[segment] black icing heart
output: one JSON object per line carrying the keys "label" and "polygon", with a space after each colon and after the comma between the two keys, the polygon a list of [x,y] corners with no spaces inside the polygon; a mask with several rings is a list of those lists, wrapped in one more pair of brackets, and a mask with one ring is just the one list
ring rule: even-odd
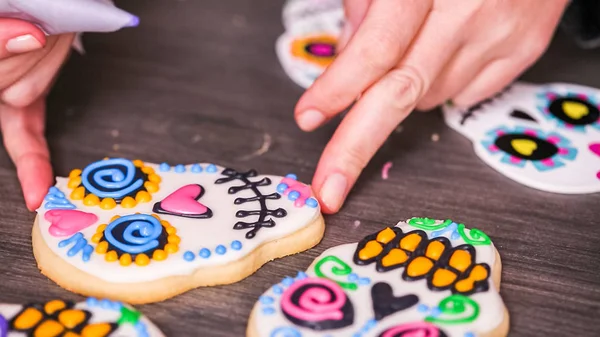
{"label": "black icing heart", "polygon": [[393,290],[389,284],[384,282],[381,282],[374,284],[371,290],[372,303],[376,321],[399,311],[407,309],[415,305],[419,302],[418,296],[411,294],[398,297],[394,297]]}

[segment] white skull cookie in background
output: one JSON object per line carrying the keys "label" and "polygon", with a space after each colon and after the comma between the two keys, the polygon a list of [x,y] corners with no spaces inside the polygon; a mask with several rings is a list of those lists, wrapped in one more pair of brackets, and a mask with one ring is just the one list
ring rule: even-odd
{"label": "white skull cookie in background", "polygon": [[446,123],[472,141],[477,155],[490,166],[513,180],[530,187],[550,192],[572,194],[600,192],[600,90],[577,85],[556,83],[541,85],[515,83],[497,96],[467,109],[462,109],[447,105],[442,109]]}
{"label": "white skull cookie in background", "polygon": [[283,15],[283,20],[285,31],[278,39],[276,43],[276,52],[283,68],[290,78],[297,84],[305,88],[309,87],[323,72],[335,58],[337,41],[343,24],[344,16],[342,0],[289,0],[284,4]]}
{"label": "white skull cookie in background", "polygon": [[80,336],[87,337],[107,337],[111,336],[128,337],[162,337],[163,335],[157,327],[139,312],[129,306],[122,303],[103,299],[88,298],[85,302],[75,303],[58,299],[42,302],[23,305],[11,304],[0,304],[0,337],[11,337],[34,336],[53,337],[57,336],[70,337]]}
{"label": "white skull cookie in background", "polygon": [[118,158],[98,161],[84,168],[73,170],[67,178],[57,178],[57,185],[51,188],[38,212],[38,216],[32,233],[34,253],[42,272],[64,288],[89,296],[106,297],[132,303],[143,303],[163,300],[196,287],[232,283],[247,277],[267,261],[311,248],[322,239],[324,225],[318,202],[312,196],[312,188],[297,181],[294,175],[283,177],[258,175],[256,171],[240,172],[210,164],[178,165],[173,167],[165,163],[158,165]]}
{"label": "white skull cookie in background", "polygon": [[424,218],[413,218],[394,227],[384,229],[367,236],[358,243],[342,245],[327,250],[313,262],[306,272],[299,272],[295,278],[289,276],[270,288],[260,297],[252,312],[247,331],[247,337],[416,337],[451,337],[506,336],[508,332],[509,317],[499,293],[501,266],[500,258],[490,238],[482,231],[471,229],[450,220],[440,221]]}

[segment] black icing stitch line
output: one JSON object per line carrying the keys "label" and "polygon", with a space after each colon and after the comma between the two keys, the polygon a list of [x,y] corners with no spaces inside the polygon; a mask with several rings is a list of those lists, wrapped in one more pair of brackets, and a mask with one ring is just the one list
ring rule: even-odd
{"label": "black icing stitch line", "polygon": [[277,193],[263,195],[257,187],[271,185],[271,180],[266,177],[258,181],[254,182],[248,179],[258,175],[257,170],[250,170],[244,173],[240,173],[233,169],[227,168],[220,173],[226,177],[217,179],[214,184],[221,184],[237,180],[241,181],[245,185],[233,186],[228,189],[228,194],[234,194],[247,189],[251,190],[256,196],[248,198],[236,198],[234,204],[238,205],[250,202],[259,202],[261,209],[251,210],[237,210],[236,217],[241,218],[258,215],[258,219],[254,222],[250,222],[238,221],[233,227],[234,230],[251,229],[245,235],[248,240],[254,238],[259,230],[264,227],[269,228],[275,227],[276,223],[272,218],[266,218],[270,216],[278,218],[286,217],[287,213],[284,209],[280,208],[273,210],[269,209],[266,204],[266,200],[270,199],[273,200],[280,199],[281,195]]}
{"label": "black icing stitch line", "polygon": [[512,86],[508,86],[502,90],[492,97],[486,99],[467,109],[466,111],[462,112],[461,120],[460,121],[460,125],[464,125],[466,121],[470,118],[472,118],[477,111],[481,110],[484,106],[489,104],[500,98],[509,91],[510,91],[511,87]]}

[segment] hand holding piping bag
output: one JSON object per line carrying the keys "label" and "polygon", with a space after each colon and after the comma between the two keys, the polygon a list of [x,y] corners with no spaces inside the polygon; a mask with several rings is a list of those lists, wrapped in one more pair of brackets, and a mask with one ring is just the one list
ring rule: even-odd
{"label": "hand holding piping bag", "polygon": [[53,183],[53,179],[47,143],[44,135],[45,121],[45,97],[59,70],[69,53],[75,33],[84,32],[113,32],[125,27],[133,27],[138,25],[139,21],[137,17],[115,7],[107,0],[0,0],[0,126],[5,146],[9,155],[15,164],[27,207],[32,211],[39,206],[49,186]]}

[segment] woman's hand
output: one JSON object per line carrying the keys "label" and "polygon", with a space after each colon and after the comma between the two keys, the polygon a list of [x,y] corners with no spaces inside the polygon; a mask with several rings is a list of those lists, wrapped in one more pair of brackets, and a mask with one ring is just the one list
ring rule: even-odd
{"label": "woman's hand", "polygon": [[306,131],[314,130],[347,108],[359,97],[356,103],[341,123],[323,152],[313,180],[313,185],[326,213],[333,213],[338,211],[362,170],[394,129],[415,108],[424,110],[432,108],[450,99],[457,105],[470,105],[496,93],[516,78],[544,53],[568,0],[462,0],[458,1],[438,0],[345,0],[347,23],[340,42],[341,52],[336,59],[306,92],[296,106],[295,117],[300,127]]}
{"label": "woman's hand", "polygon": [[27,207],[31,210],[37,209],[53,181],[48,148],[44,133],[45,127],[45,97],[58,71],[68,55],[73,38],[72,34],[46,37],[42,31],[32,24],[17,20],[0,18],[0,123],[4,144],[10,157],[15,164]]}

